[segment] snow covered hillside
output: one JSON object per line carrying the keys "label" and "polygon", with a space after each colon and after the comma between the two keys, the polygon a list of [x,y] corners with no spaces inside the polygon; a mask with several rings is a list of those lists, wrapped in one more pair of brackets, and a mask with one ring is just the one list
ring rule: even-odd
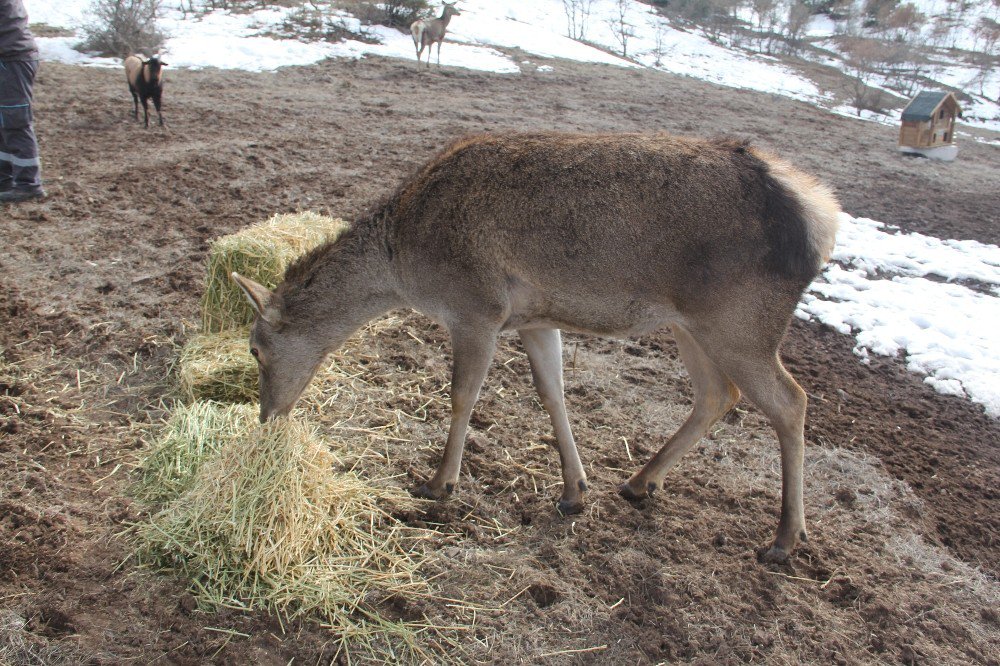
{"label": "snow covered hillside", "polygon": [[[714,40],[691,26],[678,28],[646,4],[631,0],[622,4],[622,15],[617,0],[593,0],[586,18],[569,24],[562,0],[461,0],[461,16],[450,23],[448,37],[451,43],[441,51],[442,64],[501,73],[551,70],[555,57],[627,67],[643,66],[698,78],[722,85],[768,92],[827,106],[832,96],[800,73],[773,57],[726,45],[727,40],[716,35]],[[410,35],[382,26],[362,27],[357,19],[342,12],[332,12],[350,31],[366,31],[378,43],[350,40],[334,43],[273,38],[274,29],[295,14],[298,8],[273,8],[238,13],[216,10],[195,17],[167,7],[159,23],[169,37],[163,53],[174,66],[270,70],[283,66],[308,64],[329,57],[362,57],[368,54],[407,59],[416,58]],[[77,31],[86,22],[89,0],[25,0],[32,21]],[[1000,72],[993,72],[975,85],[984,91],[966,90],[974,96],[974,116],[988,120],[984,125],[1000,131]],[[112,62],[74,51],[79,35],[72,37],[52,37],[40,39],[45,59],[108,65]],[[976,77],[974,69],[957,58],[937,59],[927,74],[949,85],[962,86]],[[834,32],[836,24],[820,14],[809,25],[808,34],[821,38]],[[981,0],[967,16],[970,23],[998,11],[987,0]],[[963,45],[977,40],[970,30],[957,25],[950,34],[952,43]],[[829,49],[819,60],[842,66],[836,44],[819,42]],[[534,55],[533,60],[519,62],[499,49],[515,49]],[[919,0],[928,12],[940,11],[946,0]],[[572,31],[584,38],[579,40],[565,36]],[[898,112],[881,119],[894,122]],[[615,56],[624,50],[629,57]],[[745,18],[752,24],[752,11]]]}

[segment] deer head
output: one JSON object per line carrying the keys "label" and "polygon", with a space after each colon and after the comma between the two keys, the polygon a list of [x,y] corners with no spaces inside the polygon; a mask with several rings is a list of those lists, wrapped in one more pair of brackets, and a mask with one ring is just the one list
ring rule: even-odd
{"label": "deer head", "polygon": [[255,314],[250,335],[250,353],[257,361],[259,372],[260,402],[260,419],[262,423],[270,419],[288,414],[322,363],[326,355],[327,347],[318,336],[310,332],[310,327],[298,325],[283,315],[280,300],[273,292],[256,282],[234,272],[230,276],[243,292]]}

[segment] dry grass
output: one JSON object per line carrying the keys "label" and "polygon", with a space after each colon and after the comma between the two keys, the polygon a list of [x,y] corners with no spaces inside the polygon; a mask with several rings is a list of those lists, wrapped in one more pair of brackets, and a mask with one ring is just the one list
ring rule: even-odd
{"label": "dry grass", "polygon": [[212,242],[209,252],[206,287],[202,302],[202,332],[210,333],[247,326],[252,320],[252,313],[242,293],[229,277],[235,271],[272,289],[282,280],[286,268],[294,259],[324,242],[334,239],[348,227],[345,221],[307,212],[292,214],[278,215],[263,223],[252,226],[237,233],[219,238]]}
{"label": "dry grass", "polygon": [[218,333],[195,335],[182,349],[179,356],[179,379],[182,396],[188,401],[205,400],[233,403],[255,402],[258,398],[258,367],[248,350],[249,331],[245,328],[224,330]]}
{"label": "dry grass", "polygon": [[198,403],[178,409],[164,430],[160,443],[143,463],[141,495],[161,500],[164,507],[136,528],[141,563],[178,570],[192,580],[199,600],[209,607],[264,608],[286,619],[308,614],[332,628],[343,650],[371,658],[412,661],[427,658],[425,632],[441,638],[441,630],[420,619],[389,620],[378,610],[380,602],[390,598],[428,595],[428,585],[419,572],[423,558],[423,541],[434,533],[407,527],[392,515],[413,506],[414,499],[387,484],[366,480],[345,468],[341,458],[322,444],[313,428],[292,420],[259,426],[251,407]]}
{"label": "dry grass", "polygon": [[230,405],[210,402],[195,402],[189,405],[180,405],[175,408],[157,440],[138,466],[139,479],[134,491],[136,495],[150,503],[161,503],[173,500],[186,491],[205,460],[217,454],[222,447],[237,438],[247,435],[256,415],[256,410],[253,406],[244,404]]}
{"label": "dry grass", "polygon": [[4,666],[37,665],[54,666],[67,666],[96,661],[105,655],[87,655],[72,641],[61,641],[47,640],[28,629],[28,622],[23,616],[12,610],[4,609],[0,611],[0,663]]}

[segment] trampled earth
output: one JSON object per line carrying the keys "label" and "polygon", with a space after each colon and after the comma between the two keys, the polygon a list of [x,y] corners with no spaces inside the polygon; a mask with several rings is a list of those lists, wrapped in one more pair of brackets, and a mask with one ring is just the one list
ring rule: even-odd
{"label": "trampled earth", "polygon": [[[169,72],[163,104],[167,128],[144,130],[133,118],[122,71],[44,63],[35,89],[48,199],[0,210],[0,342],[7,364],[0,366],[0,643],[13,663],[317,663],[334,657],[334,637],[308,620],[285,625],[261,612],[198,610],[182,579],[134,568],[120,533],[141,511],[128,495],[131,468],[174,392],[172,366],[178,346],[196,330],[208,240],[282,212],[310,210],[350,220],[457,134],[499,130],[652,131],[747,137],[834,185],[846,211],[938,237],[1000,243],[1000,151],[963,136],[959,159],[949,165],[898,155],[894,128],[835,116],[798,102],[660,73],[559,61],[554,72],[497,75],[450,69],[418,73],[410,63],[373,58],[256,74],[214,70]],[[691,395],[669,332],[623,341],[566,336],[567,405],[591,484],[588,510],[576,517],[558,516],[558,459],[517,338],[505,337],[475,413],[460,486],[454,498],[407,519],[445,526],[434,570],[440,599],[397,600],[397,615],[470,623],[451,658],[484,663],[1000,663],[1000,425],[970,401],[935,393],[897,359],[874,357],[864,366],[852,352],[853,340],[821,325],[794,321],[782,352],[787,366],[811,396],[807,429],[806,509],[811,538],[785,566],[764,566],[755,557],[777,524],[780,477],[774,432],[745,401],[673,470],[661,495],[636,507],[618,497],[616,486],[662,445],[687,414]],[[399,312],[357,339],[359,372],[390,384],[420,382],[427,395],[447,391],[448,337],[422,316]],[[435,400],[391,453],[398,476],[385,482],[413,486],[433,472],[444,440],[448,404]]]}

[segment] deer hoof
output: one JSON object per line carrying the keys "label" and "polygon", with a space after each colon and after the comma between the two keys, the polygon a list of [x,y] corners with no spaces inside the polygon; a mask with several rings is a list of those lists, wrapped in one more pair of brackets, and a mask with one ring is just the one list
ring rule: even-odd
{"label": "deer hoof", "polygon": [[421,499],[438,500],[442,500],[449,496],[454,491],[454,484],[451,483],[446,484],[444,489],[435,490],[426,484],[422,485],[418,488],[411,492],[416,497]]}
{"label": "deer hoof", "polygon": [[557,509],[560,514],[564,516],[578,514],[582,512],[584,507],[583,501],[579,500],[572,500],[560,499],[557,505]]}
{"label": "deer hoof", "polygon": [[638,493],[633,490],[631,486],[626,483],[624,483],[618,487],[618,494],[625,498],[630,502],[637,502],[646,499],[646,493]]}
{"label": "deer hoof", "polygon": [[618,487],[618,494],[625,498],[630,502],[639,502],[645,499],[652,497],[659,489],[655,483],[647,483],[645,488],[641,491],[637,491],[627,481]]}
{"label": "deer hoof", "polygon": [[774,545],[764,551],[763,547],[758,553],[758,559],[761,564],[787,564],[789,559],[789,552],[776,545]]}

